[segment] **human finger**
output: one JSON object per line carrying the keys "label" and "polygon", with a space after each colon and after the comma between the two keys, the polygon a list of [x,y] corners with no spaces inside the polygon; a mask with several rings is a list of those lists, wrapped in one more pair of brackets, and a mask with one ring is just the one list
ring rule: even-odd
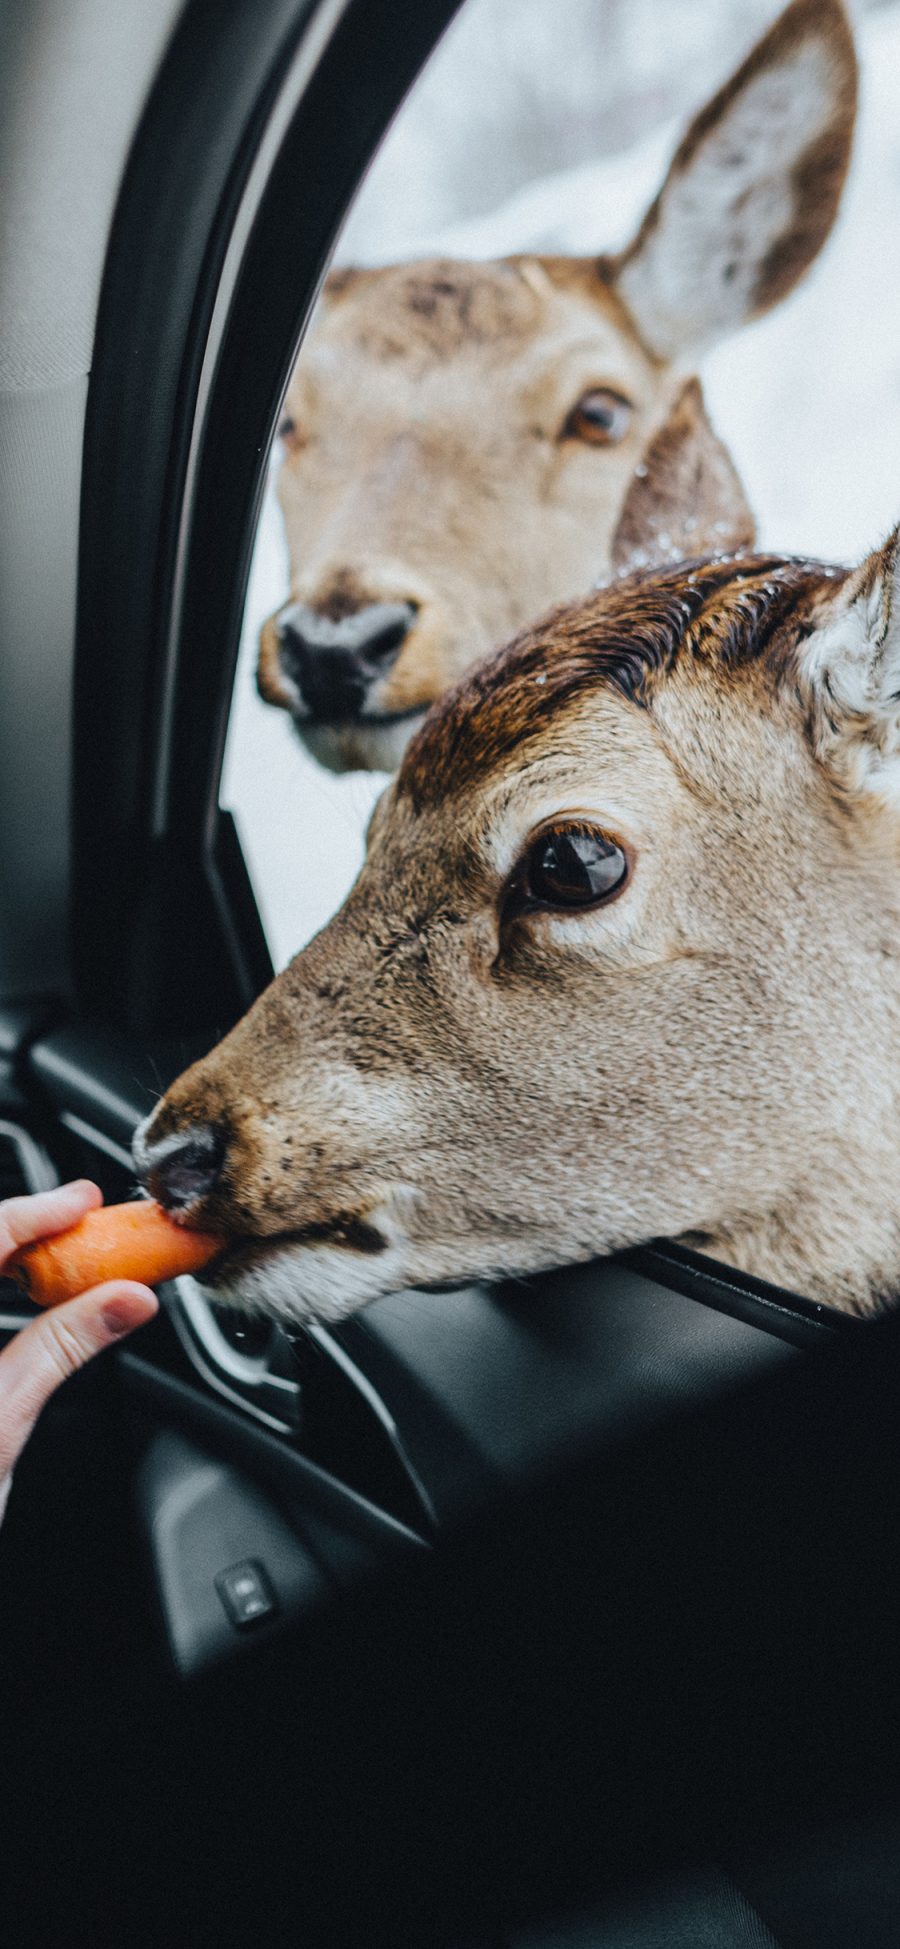
{"label": "human finger", "polygon": [[77,1180],[46,1192],[13,1198],[0,1203],[0,1271],[13,1253],[22,1246],[64,1230],[76,1224],[90,1210],[102,1204],[102,1194],[98,1186],[88,1180]]}
{"label": "human finger", "polygon": [[158,1300],[149,1288],[122,1280],[112,1281],[40,1315],[21,1330],[0,1355],[0,1483],[8,1475],[29,1436],[42,1407],[59,1385],[97,1354],[152,1318],[158,1310]]}

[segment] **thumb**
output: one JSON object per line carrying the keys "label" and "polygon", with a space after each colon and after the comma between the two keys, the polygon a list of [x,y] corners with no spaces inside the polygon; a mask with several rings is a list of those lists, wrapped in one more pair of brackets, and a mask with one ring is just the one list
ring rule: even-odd
{"label": "thumb", "polygon": [[159,1307],[155,1295],[145,1286],[119,1280],[110,1282],[40,1315],[18,1334],[0,1356],[0,1483],[12,1468],[48,1398],[60,1384],[95,1355],[154,1316]]}

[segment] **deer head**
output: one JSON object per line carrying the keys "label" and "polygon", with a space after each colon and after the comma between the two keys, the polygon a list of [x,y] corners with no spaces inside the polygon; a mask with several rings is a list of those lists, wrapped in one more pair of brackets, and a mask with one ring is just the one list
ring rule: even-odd
{"label": "deer head", "polygon": [[332,768],[394,768],[424,709],[475,660],[531,617],[627,562],[670,559],[753,544],[753,522],[734,469],[706,417],[692,365],[716,340],[769,309],[799,281],[832,227],[849,158],[856,102],[856,67],[851,35],[840,0],[795,0],[689,129],[632,244],[616,258],[517,257],[488,263],[430,262],[334,274],[327,283],[320,319],[297,364],[286,398],[278,489],[290,551],[291,595],[261,631],[258,678],[261,695],[290,712],[307,747]]}
{"label": "deer head", "polygon": [[857,571],[750,554],[634,574],[550,616],[474,671],[433,708],[373,815],[366,864],[344,907],[215,1050],[174,1084],[137,1140],[137,1161],[151,1190],[185,1220],[235,1237],[213,1277],[213,1295],[294,1318],[341,1316],[387,1290],[468,1276],[528,1272],[665,1235],[681,1237],[727,1261],[846,1308],[869,1308],[900,1282],[896,1163],[900,1141],[900,561],[897,533]]}

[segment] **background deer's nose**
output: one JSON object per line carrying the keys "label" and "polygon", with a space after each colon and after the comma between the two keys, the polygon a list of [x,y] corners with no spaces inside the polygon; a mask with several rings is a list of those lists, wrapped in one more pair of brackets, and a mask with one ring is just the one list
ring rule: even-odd
{"label": "background deer's nose", "polygon": [[155,1199],[167,1210],[178,1210],[208,1195],[214,1188],[221,1174],[226,1148],[224,1137],[217,1130],[196,1126],[181,1135],[167,1137],[157,1142],[136,1142],[135,1155],[142,1181]]}
{"label": "background deer's nose", "polygon": [[351,719],[360,715],[371,686],[386,674],[397,658],[416,614],[412,603],[370,603],[335,622],[307,605],[297,604],[284,611],[279,620],[279,655],[284,675],[296,686],[312,717],[331,721]]}

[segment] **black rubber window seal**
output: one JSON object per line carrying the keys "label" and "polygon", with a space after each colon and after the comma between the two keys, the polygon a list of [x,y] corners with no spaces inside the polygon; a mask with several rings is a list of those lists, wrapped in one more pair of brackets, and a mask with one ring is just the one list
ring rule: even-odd
{"label": "black rubber window seal", "polygon": [[[131,154],[115,216],[101,295],[88,407],[83,478],[74,752],[73,946],[78,1003],[86,1013],[143,1037],[227,1028],[271,976],[271,963],[235,833],[218,807],[218,786],[249,564],[270,443],[287,378],[347,206],[405,93],[457,8],[455,0],[189,0],[157,78]],[[275,126],[278,143],[262,174],[252,172]],[[291,95],[292,113],[282,129],[280,89]]]}
{"label": "black rubber window seal", "polygon": [[618,1260],[708,1306],[763,1329],[801,1347],[820,1345],[837,1337],[852,1338],[868,1328],[871,1321],[786,1290],[669,1241],[658,1240],[616,1255]]}

